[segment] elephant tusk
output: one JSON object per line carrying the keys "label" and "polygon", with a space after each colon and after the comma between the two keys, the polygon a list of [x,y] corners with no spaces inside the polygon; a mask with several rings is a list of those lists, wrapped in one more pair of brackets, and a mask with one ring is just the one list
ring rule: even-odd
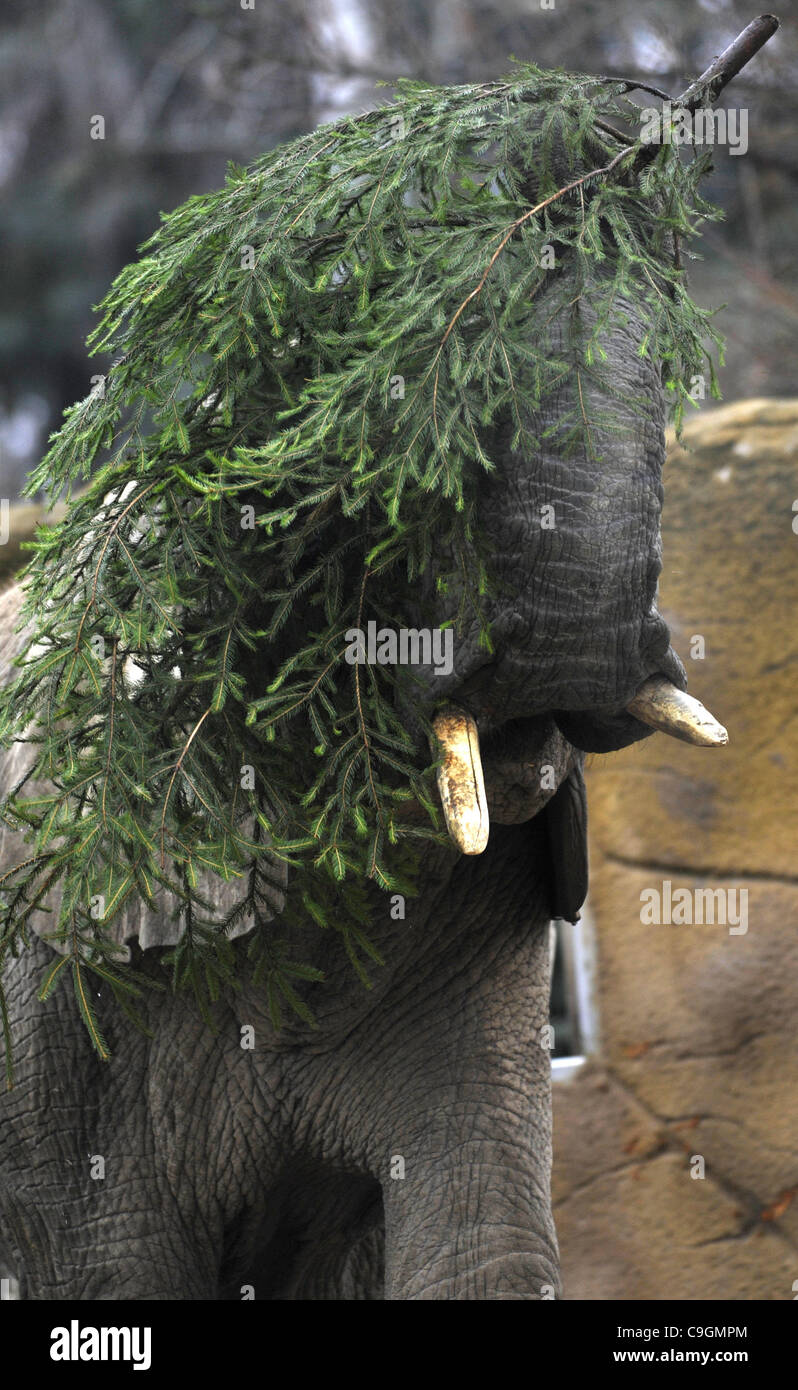
{"label": "elephant tusk", "polygon": [[432,721],[437,738],[443,746],[443,759],[437,773],[437,783],[449,837],[461,853],[471,855],[481,854],[487,845],[490,828],[477,726],[473,717],[461,708],[450,705],[438,712]]}
{"label": "elephant tusk", "polygon": [[728,743],[728,732],[697,699],[678,689],[664,676],[654,676],[645,681],[627,706],[627,710],[642,722],[652,727],[691,744],[703,746],[721,746]]}

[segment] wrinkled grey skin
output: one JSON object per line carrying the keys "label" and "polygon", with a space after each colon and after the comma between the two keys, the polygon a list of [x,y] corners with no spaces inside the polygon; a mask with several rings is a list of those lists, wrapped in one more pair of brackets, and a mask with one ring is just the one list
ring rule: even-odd
{"label": "wrinkled grey skin", "polygon": [[[540,1299],[559,1292],[556,1240],[550,1208],[550,1057],[541,1040],[549,1003],[548,919],[555,914],[575,917],[585,892],[582,750],[616,749],[648,732],[622,709],[645,677],[661,669],[682,687],[685,679],[653,604],[659,567],[663,407],[659,373],[636,353],[645,327],[627,305],[631,320],[610,342],[612,384],[646,406],[642,419],[613,399],[614,417],[630,426],[624,439],[595,430],[595,458],[562,458],[556,438],[534,457],[505,450],[503,467],[481,481],[480,511],[505,594],[492,600],[496,651],[489,661],[471,633],[455,650],[455,671],[435,689],[461,701],[478,717],[492,818],[489,848],[474,859],[440,847],[426,851],[422,893],[408,902],[406,921],[392,921],[388,899],[374,893],[373,936],[387,963],[366,993],[336,949],[309,927],[306,954],[328,971],[328,982],[304,989],[320,1023],[314,1032],[293,1016],[275,1037],[263,998],[249,986],[221,1003],[214,1037],[183,998],[154,994],[144,1001],[154,1039],[142,1038],[102,993],[95,1003],[114,1057],[105,1065],[94,1055],[69,990],[57,990],[44,1006],[34,998],[52,950],[40,939],[5,971],[18,1059],[16,1089],[0,1099],[0,1264],[18,1276],[26,1298],[237,1299],[248,1284],[259,1299]],[[134,965],[157,974],[158,923],[137,940],[140,922],[128,918]],[[24,846],[7,834],[0,847],[3,867],[23,857]],[[20,599],[14,588],[2,600],[3,632],[12,626]],[[559,792],[540,788],[540,766],[553,765]],[[555,505],[557,529],[540,530],[540,507]],[[585,407],[590,416],[608,405],[586,384]],[[254,1026],[254,1049],[240,1047],[243,1025]],[[90,1176],[95,1155],[105,1158],[104,1179]]]}

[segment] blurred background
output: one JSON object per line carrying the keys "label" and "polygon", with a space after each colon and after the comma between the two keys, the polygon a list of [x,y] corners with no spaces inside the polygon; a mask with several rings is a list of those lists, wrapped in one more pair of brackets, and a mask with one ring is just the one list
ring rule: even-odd
{"label": "blurred background", "polygon": [[[247,0],[116,0],[113,7],[96,0],[4,0],[0,22],[0,227],[4,290],[0,312],[0,494],[13,500],[65,406],[84,396],[107,361],[88,357],[83,342],[93,323],[91,307],[157,224],[159,211],[172,209],[189,195],[221,185],[227,160],[246,163],[263,151],[344,113],[361,111],[391,97],[375,83],[405,74],[442,84],[488,79],[508,71],[510,54],[542,65],[644,79],[677,95],[754,15],[753,0],[424,0]],[[749,152],[741,158],[719,148],[706,193],[724,209],[727,220],[710,228],[692,275],[693,292],[706,305],[728,304],[721,320],[729,344],[722,384],[725,398],[790,393],[795,379],[798,259],[793,212],[798,174],[798,63],[790,23],[795,0],[780,6],[783,28],[727,91],[726,100],[749,109]],[[105,139],[91,138],[92,117],[104,117]]]}

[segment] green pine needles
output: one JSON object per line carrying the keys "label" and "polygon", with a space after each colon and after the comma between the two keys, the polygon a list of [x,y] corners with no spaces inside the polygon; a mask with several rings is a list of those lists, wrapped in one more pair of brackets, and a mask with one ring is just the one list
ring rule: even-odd
{"label": "green pine needles", "polygon": [[[4,823],[24,830],[30,849],[1,879],[0,961],[27,943],[29,917],[55,885],[63,895],[52,933],[61,946],[41,993],[71,974],[83,1016],[101,1055],[107,1055],[85,980],[99,974],[128,1009],[142,981],[116,962],[109,927],[132,898],[150,903],[156,883],[173,892],[185,923],[181,942],[168,953],[174,977],[207,1004],[239,968],[227,932],[233,922],[251,921],[246,957],[279,1022],[281,1000],[308,1015],[294,984],[320,973],[291,954],[291,923],[311,920],[336,933],[364,981],[374,891],[409,892],[424,839],[443,840],[429,753],[406,725],[391,666],[346,663],[347,629],[395,622],[431,567],[440,593],[459,575],[455,628],[483,608],[491,577],[478,552],[475,485],[481,470],[499,466],[489,451],[490,425],[509,411],[515,426],[514,447],[535,446],[518,395],[536,408],[574,367],[547,354],[537,299],[562,279],[563,294],[590,292],[599,327],[579,349],[582,371],[601,372],[602,340],[618,296],[646,304],[652,327],[643,350],[660,361],[677,423],[715,331],[687,294],[676,248],[712,211],[697,190],[707,162],[667,145],[636,164],[641,147],[612,124],[636,117],[624,84],[519,65],[510,78],[481,85],[437,89],[402,80],[397,103],[326,126],[229,174],[223,190],[191,199],[172,213],[112,285],[89,343],[117,360],[87,398],[71,408],[27,488],[73,498],[65,521],[40,533],[26,576],[25,616],[35,635],[20,657],[21,673],[0,697],[2,740],[33,739],[35,766],[1,803]],[[279,860],[288,865],[287,901],[276,938],[260,874]],[[230,911],[214,918],[197,885],[206,870],[229,882]],[[405,814],[411,801],[426,809],[422,819]]]}

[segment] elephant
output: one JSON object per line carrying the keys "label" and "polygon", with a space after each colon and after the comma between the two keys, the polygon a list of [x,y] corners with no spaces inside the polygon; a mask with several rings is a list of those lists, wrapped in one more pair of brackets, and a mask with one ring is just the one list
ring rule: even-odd
{"label": "elephant", "polygon": [[[68,992],[35,998],[53,948],[41,936],[52,919],[39,913],[28,949],[4,964],[11,1030],[18,1040],[16,1085],[0,1099],[0,1266],[18,1279],[23,1299],[544,1300],[561,1296],[550,1196],[551,1104],[548,1023],[551,918],[577,919],[588,881],[583,758],[625,747],[660,728],[696,742],[720,743],[726,735],[685,692],[686,676],[657,609],[665,413],[662,369],[643,351],[649,309],[620,295],[604,341],[613,384],[585,379],[580,404],[591,424],[592,448],[566,449],[558,429],[566,387],[554,393],[530,428],[537,451],[516,445],[499,419],[492,448],[503,466],[479,478],[478,512],[497,582],[490,600],[493,652],[480,647],[476,627],[463,633],[446,674],[416,662],[415,676],[451,714],[439,781],[453,843],[424,842],[418,894],[399,912],[379,889],[367,884],[373,936],[384,962],[366,991],[327,937],[309,921],[297,933],[327,981],[297,987],[313,1004],[316,1026],[293,1015],[274,1031],[263,993],[247,983],[223,992],[210,1030],[189,1000],[165,992],[147,994],[140,1006],[150,1033],[143,1034],[96,985],[95,1010],[113,1051],[108,1063],[96,1057]],[[167,905],[155,916],[129,906],[119,921],[118,940],[140,973],[159,978],[161,948],[175,938]],[[25,638],[17,628],[23,589],[12,582],[0,600],[3,681]],[[552,353],[566,351],[575,325],[588,334],[596,323],[588,296],[549,324]],[[394,615],[409,626],[433,604],[442,625],[457,594],[436,595],[433,585],[416,610]],[[3,755],[2,787],[18,781],[27,753],[20,743]],[[6,829],[0,847],[3,868],[23,857],[21,836]],[[273,929],[290,888],[290,871],[274,884]],[[490,818],[490,834],[479,854],[465,840]],[[541,296],[542,322],[562,297]],[[246,925],[233,935],[235,953],[246,948]]]}

